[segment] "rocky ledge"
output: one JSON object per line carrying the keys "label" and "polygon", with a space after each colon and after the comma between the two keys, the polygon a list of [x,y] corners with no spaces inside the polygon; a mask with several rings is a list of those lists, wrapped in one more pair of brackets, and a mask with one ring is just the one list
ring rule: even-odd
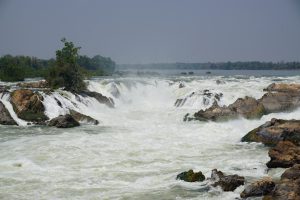
{"label": "rocky ledge", "polygon": [[287,120],[277,119],[273,118],[272,120],[267,122],[259,127],[254,129],[248,133],[242,138],[242,142],[260,142],[266,145],[271,146],[275,146],[280,141],[290,141],[298,145],[300,144],[300,120]]}
{"label": "rocky ledge", "polygon": [[280,180],[269,195],[264,196],[263,200],[299,200],[300,198],[300,165],[298,164],[288,169],[281,175],[281,179]]}
{"label": "rocky ledge", "polygon": [[299,106],[300,106],[300,84],[291,84],[281,83],[277,84],[273,83],[265,89],[266,93],[259,99],[255,99],[251,97],[238,98],[235,102],[227,106],[219,106],[216,102],[209,108],[205,110],[201,110],[193,114],[194,115],[187,114],[184,119],[185,121],[196,120],[205,121],[210,120],[215,121],[219,121],[238,118],[238,117],[242,117],[250,119],[253,118],[259,118],[264,115],[270,113],[291,110]]}
{"label": "rocky ledge", "polygon": [[[13,110],[17,117],[28,122],[30,124],[44,125],[48,124],[53,125],[55,120],[59,124],[64,124],[69,122],[70,116],[78,123],[70,123],[70,125],[54,125],[57,127],[73,127],[73,125],[79,123],[92,124],[96,125],[99,124],[99,121],[89,116],[83,114],[71,109],[69,111],[64,117],[60,116],[56,119],[52,119],[49,123],[48,120],[49,120],[45,113],[45,107],[43,103],[44,99],[43,95],[51,95],[52,91],[46,88],[48,84],[44,81],[38,81],[40,82],[19,83],[16,87],[23,87],[9,91],[5,88],[0,88],[0,93],[4,94],[9,95],[9,101],[13,108]],[[74,95],[77,97],[80,96],[79,99],[82,99],[82,97],[86,97],[95,98],[98,102],[106,105],[111,108],[114,107],[114,103],[112,99],[101,94],[96,92],[88,91],[83,91]],[[0,124],[5,125],[17,125],[16,121],[13,118],[10,113],[1,100],[0,101]],[[62,107],[62,103],[57,99],[55,97],[58,106]],[[33,89],[23,89],[25,88],[35,88]]]}

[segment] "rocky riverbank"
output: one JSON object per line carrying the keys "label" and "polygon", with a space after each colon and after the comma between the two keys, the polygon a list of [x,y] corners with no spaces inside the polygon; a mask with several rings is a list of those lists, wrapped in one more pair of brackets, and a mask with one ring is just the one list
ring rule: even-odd
{"label": "rocky riverbank", "polygon": [[[45,96],[51,96],[54,91],[46,87],[48,84],[44,81],[39,81],[37,82],[19,83],[15,86],[9,89],[3,88],[1,90],[1,96],[8,95],[8,100],[11,105],[16,116],[20,119],[26,121],[28,125],[33,124],[38,125],[42,125],[55,126],[59,128],[66,128],[78,126],[82,123],[94,124],[95,125],[99,124],[99,121],[89,116],[83,114],[73,109],[69,109],[65,115],[58,116],[55,118],[51,119],[46,115],[45,110],[44,100]],[[82,91],[82,92],[74,94],[77,99],[83,99],[86,97],[93,98],[100,103],[112,108],[114,107],[114,103],[112,99],[105,96],[99,93],[90,91]],[[5,125],[18,125],[18,123],[13,119],[12,115],[6,107],[1,100],[0,103],[0,124]],[[57,99],[55,99],[58,106],[62,107],[62,103]]]}
{"label": "rocky riverbank", "polygon": [[254,99],[256,98],[245,96],[247,97],[237,99],[235,102],[227,106],[220,106],[216,100],[211,107],[205,110],[201,110],[193,114],[188,114],[184,117],[184,121],[196,120],[203,121],[209,121],[207,120],[216,121],[222,121],[231,119],[235,119],[239,117],[243,117],[248,119],[259,118],[264,115],[276,112],[282,112],[292,110],[300,106],[300,89],[299,84],[289,84],[281,83],[277,84],[273,83],[263,90],[267,92],[259,99]]}

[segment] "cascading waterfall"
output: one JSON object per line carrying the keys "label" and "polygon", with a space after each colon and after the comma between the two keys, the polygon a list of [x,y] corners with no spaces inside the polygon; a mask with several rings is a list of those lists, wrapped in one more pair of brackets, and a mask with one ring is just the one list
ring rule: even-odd
{"label": "cascading waterfall", "polygon": [[[102,94],[113,99],[115,103],[115,108],[110,108],[91,97],[83,97],[61,90],[48,94],[41,92],[46,115],[51,119],[59,115],[68,113],[72,109],[101,121],[99,125],[84,125],[80,127],[71,129],[60,129],[44,126],[13,127],[5,126],[0,126],[0,148],[6,151],[0,151],[0,179],[2,184],[0,188],[0,199],[71,199],[119,199],[233,199],[237,197],[243,188],[239,188],[233,192],[224,192],[217,188],[208,189],[205,183],[186,183],[175,179],[177,174],[188,169],[201,170],[206,177],[210,176],[211,169],[216,168],[230,174],[238,173],[250,180],[259,178],[266,175],[277,177],[281,175],[281,171],[277,170],[267,171],[265,164],[268,160],[267,149],[262,145],[241,143],[240,139],[249,131],[274,117],[286,119],[299,118],[300,109],[287,113],[273,113],[256,120],[237,119],[226,122],[183,122],[183,118],[186,113],[192,113],[210,106],[216,100],[214,94],[223,94],[218,101],[219,105],[228,105],[240,97],[249,96],[260,98],[264,93],[262,89],[273,82],[274,77],[223,77],[180,77],[95,79],[89,81],[88,89]],[[4,94],[1,100],[19,125],[25,126],[27,123],[16,116],[9,101],[9,94]],[[278,82],[300,82],[300,76],[276,78]],[[174,105],[177,99],[186,99],[183,105],[179,106]],[[205,95],[205,90],[213,95]],[[184,87],[178,87],[182,83]]]}

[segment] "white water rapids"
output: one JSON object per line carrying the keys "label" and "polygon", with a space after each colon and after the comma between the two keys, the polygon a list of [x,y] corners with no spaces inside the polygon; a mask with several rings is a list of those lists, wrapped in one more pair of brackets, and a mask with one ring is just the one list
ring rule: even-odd
{"label": "white water rapids", "polygon": [[[287,113],[276,113],[265,116],[257,120],[238,119],[225,122],[184,122],[183,118],[186,113],[193,113],[201,109],[209,107],[213,102],[203,103],[203,91],[207,89],[214,93],[224,93],[219,104],[227,105],[233,102],[239,97],[250,96],[257,98],[263,96],[263,88],[273,82],[274,77],[174,77],[172,78],[125,78],[97,79],[89,81],[89,89],[113,98],[115,103],[115,108],[111,108],[99,103],[93,98],[86,98],[78,99],[73,94],[59,90],[50,96],[44,94],[44,103],[48,117],[52,118],[65,113],[71,108],[99,120],[100,125],[84,125],[77,128],[67,129],[59,129],[51,127],[29,126],[12,114],[21,126],[0,126],[0,199],[99,199],[133,199],[140,200],[147,199],[235,199],[243,189],[243,185],[233,192],[223,192],[218,188],[208,188],[206,182],[198,183],[189,183],[176,180],[176,175],[189,169],[200,170],[209,178],[212,169],[216,168],[228,174],[237,174],[245,177],[249,181],[268,175],[276,177],[280,176],[280,170],[267,171],[265,164],[269,159],[267,153],[267,148],[260,144],[248,144],[239,142],[241,138],[249,131],[274,117],[286,119],[299,119],[300,109]],[[195,91],[195,95],[187,99],[183,106],[179,107],[174,106],[176,99],[186,97]],[[276,81],[291,82],[300,82],[300,76],[276,78]],[[7,97],[3,96],[1,100],[12,113],[13,111]],[[215,80],[221,80],[224,84],[217,84]],[[183,83],[185,87],[179,89],[179,83]],[[62,107],[57,105],[56,100],[61,101]]]}

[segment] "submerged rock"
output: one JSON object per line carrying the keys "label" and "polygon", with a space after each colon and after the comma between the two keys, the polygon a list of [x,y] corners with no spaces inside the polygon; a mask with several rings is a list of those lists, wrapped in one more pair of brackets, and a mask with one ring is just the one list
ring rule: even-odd
{"label": "submerged rock", "polygon": [[16,90],[11,93],[11,98],[10,102],[12,103],[14,110],[19,118],[20,118],[27,121],[40,122],[46,121],[49,118],[44,114],[45,108],[42,102],[43,101],[43,97],[39,94],[27,89],[19,89],[21,90]]}
{"label": "submerged rock", "polygon": [[263,199],[266,200],[299,200],[300,198],[300,165],[298,164],[288,169],[281,175],[281,179],[279,183],[277,184],[276,185],[274,191],[269,195],[264,197]]}
{"label": "submerged rock", "polygon": [[70,109],[69,111],[71,116],[77,121],[80,122],[91,124],[95,125],[99,124],[99,121],[91,117],[80,113],[74,110]]}
{"label": "submerged rock", "polygon": [[0,124],[5,125],[17,125],[17,124],[11,116],[9,112],[1,101],[0,102]]}
{"label": "submerged rock", "polygon": [[220,186],[221,187],[223,191],[233,191],[238,187],[242,185],[244,185],[245,179],[244,177],[236,175],[224,175],[224,173],[213,168],[211,176],[211,179],[214,183],[211,185],[214,187]]}
{"label": "submerged rock", "polygon": [[99,93],[90,91],[83,91],[78,94],[85,97],[87,96],[95,98],[97,101],[106,105],[109,107],[114,107],[114,103],[113,99],[105,96]]}
{"label": "submerged rock", "polygon": [[48,122],[48,126],[54,126],[58,128],[70,128],[80,126],[79,122],[75,120],[72,116],[73,115],[67,114],[65,115],[61,115],[55,118],[51,119],[49,123]]}
{"label": "submerged rock", "polygon": [[242,142],[260,142],[266,145],[274,146],[280,141],[290,141],[297,145],[300,145],[300,120],[287,120],[277,119],[273,118],[273,119],[258,127],[248,133],[242,138]]}
{"label": "submerged rock", "polygon": [[272,168],[278,168],[276,167],[285,168],[291,167],[295,164],[300,164],[300,146],[297,146],[293,143],[289,141],[280,141],[276,146],[276,147],[270,149],[269,151],[269,155],[271,159],[267,164],[267,167]]}
{"label": "submerged rock", "polygon": [[266,177],[264,178],[254,182],[247,186],[245,188],[241,194],[240,193],[241,198],[253,197],[258,196],[262,196],[270,194],[273,190],[275,186],[275,184],[272,179],[271,177]]}
{"label": "submerged rock", "polygon": [[205,176],[203,175],[201,171],[197,172],[192,171],[194,170],[190,170],[188,171],[183,172],[179,174],[178,174],[176,179],[182,180],[188,182],[201,182],[205,180]]}

